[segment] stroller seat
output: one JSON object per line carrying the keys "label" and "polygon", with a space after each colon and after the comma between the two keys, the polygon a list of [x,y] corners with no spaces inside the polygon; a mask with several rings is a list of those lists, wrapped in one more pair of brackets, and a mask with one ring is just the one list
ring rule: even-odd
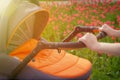
{"label": "stroller seat", "polygon": [[[37,55],[29,64],[29,66],[50,75],[53,76],[59,77],[67,80],[71,79],[75,80],[79,79],[77,80],[85,80],[89,79],[91,72],[92,65],[91,64],[87,59],[84,59],[71,54],[64,51],[60,51],[62,52],[60,53],[59,54],[57,50],[50,49],[47,49],[40,51]],[[31,39],[29,40],[17,48],[12,52],[11,51],[10,56],[14,56],[18,57],[21,61],[34,49],[37,43],[37,40],[33,39]]]}

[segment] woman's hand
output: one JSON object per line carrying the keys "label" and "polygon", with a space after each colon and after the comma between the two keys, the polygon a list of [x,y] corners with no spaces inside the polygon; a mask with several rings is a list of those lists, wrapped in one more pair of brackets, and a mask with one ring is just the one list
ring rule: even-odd
{"label": "woman's hand", "polygon": [[105,31],[103,32],[107,33],[108,36],[115,36],[115,30],[108,25],[106,24],[103,25],[103,26],[98,29],[101,31]]}
{"label": "woman's hand", "polygon": [[79,41],[83,42],[86,46],[87,47],[92,50],[95,51],[97,51],[99,47],[99,41],[98,43],[97,39],[95,35],[91,33],[88,33],[83,36],[84,37],[79,38]]}

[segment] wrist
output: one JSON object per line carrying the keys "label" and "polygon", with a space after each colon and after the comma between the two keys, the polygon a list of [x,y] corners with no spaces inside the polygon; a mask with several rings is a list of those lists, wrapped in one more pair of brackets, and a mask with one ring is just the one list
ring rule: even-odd
{"label": "wrist", "polygon": [[94,44],[92,48],[91,46],[91,50],[98,52],[100,51],[100,43],[98,42]]}
{"label": "wrist", "polygon": [[112,36],[116,37],[120,37],[120,30],[114,30],[114,35]]}
{"label": "wrist", "polygon": [[118,31],[116,30],[114,30],[112,31],[110,36],[114,36],[115,37],[116,36]]}

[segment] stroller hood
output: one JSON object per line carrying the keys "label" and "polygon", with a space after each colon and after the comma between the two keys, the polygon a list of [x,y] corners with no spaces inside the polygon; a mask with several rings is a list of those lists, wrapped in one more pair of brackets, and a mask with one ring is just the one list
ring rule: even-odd
{"label": "stroller hood", "polygon": [[38,5],[33,3],[28,0],[0,0],[0,7],[1,5],[0,10],[0,52],[3,52],[10,51],[14,49],[18,46],[22,44],[26,41],[32,38],[37,39],[41,36],[40,35],[45,27],[48,21],[49,15],[48,11],[45,10]]}

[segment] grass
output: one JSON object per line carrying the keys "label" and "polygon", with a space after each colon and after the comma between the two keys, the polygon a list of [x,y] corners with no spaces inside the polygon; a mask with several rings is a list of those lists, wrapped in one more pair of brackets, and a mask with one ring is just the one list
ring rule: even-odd
{"label": "grass", "polygon": [[[41,6],[47,9],[50,13],[50,19],[48,24],[47,27],[42,35],[44,37],[48,40],[51,41],[61,41],[74,29],[76,25],[91,26],[101,26],[105,23],[116,29],[119,29],[120,27],[120,23],[118,15],[119,17],[120,15],[120,2],[109,3],[88,4],[78,3],[72,3],[68,5],[63,5],[61,4],[59,5],[53,2],[51,3],[54,5],[42,4],[41,5]],[[80,48],[82,49],[74,50],[68,50],[68,52],[77,56],[85,58],[91,61],[93,65],[92,75],[91,76],[91,80],[120,80],[120,57],[110,56],[110,57],[105,54],[98,56],[97,53],[86,48]],[[99,41],[112,43],[116,42],[120,42],[120,40],[119,38],[107,37]],[[77,41],[78,37],[77,35],[73,41]],[[82,33],[83,35],[86,33]]]}

